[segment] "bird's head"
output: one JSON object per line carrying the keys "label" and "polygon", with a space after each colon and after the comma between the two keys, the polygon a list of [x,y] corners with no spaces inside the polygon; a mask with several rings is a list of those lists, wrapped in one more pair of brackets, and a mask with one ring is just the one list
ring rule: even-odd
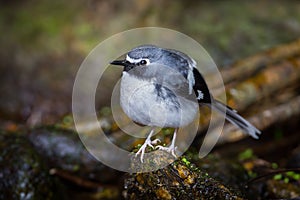
{"label": "bird's head", "polygon": [[162,49],[156,46],[152,45],[144,45],[137,47],[128,52],[125,59],[123,60],[116,60],[111,62],[112,65],[119,65],[124,66],[124,71],[128,71],[136,67],[140,67],[147,66],[151,64],[163,64],[161,58],[162,58],[162,54],[161,53]]}

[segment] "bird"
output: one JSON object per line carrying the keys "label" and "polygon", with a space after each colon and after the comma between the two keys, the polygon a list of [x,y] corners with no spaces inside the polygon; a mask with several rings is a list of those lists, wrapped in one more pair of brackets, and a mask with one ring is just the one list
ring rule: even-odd
{"label": "bird", "polygon": [[120,105],[128,117],[138,124],[152,127],[152,128],[145,141],[135,155],[140,155],[140,159],[142,163],[147,146],[153,147],[160,141],[159,139],[151,140],[155,127],[162,127],[174,128],[173,138],[170,145],[166,147],[159,145],[154,148],[166,151],[176,157],[176,148],[175,143],[178,129],[192,122],[196,116],[199,108],[198,105],[203,106],[207,106],[225,116],[227,120],[257,140],[262,132],[254,126],[240,115],[232,108],[213,97],[204,78],[197,68],[197,64],[195,60],[186,54],[178,50],[165,48],[154,45],[146,44],[135,47],[126,53],[125,59],[112,61],[110,64],[123,66],[123,70],[120,85]]}

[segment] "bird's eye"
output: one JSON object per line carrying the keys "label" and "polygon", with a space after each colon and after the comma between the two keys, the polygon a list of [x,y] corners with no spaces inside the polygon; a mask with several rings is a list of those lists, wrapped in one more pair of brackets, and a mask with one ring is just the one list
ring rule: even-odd
{"label": "bird's eye", "polygon": [[147,61],[145,60],[141,60],[140,63],[140,65],[146,65],[147,63]]}

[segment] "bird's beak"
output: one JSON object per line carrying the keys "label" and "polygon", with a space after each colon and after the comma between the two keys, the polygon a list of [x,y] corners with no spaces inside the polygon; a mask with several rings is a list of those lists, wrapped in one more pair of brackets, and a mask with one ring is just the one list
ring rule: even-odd
{"label": "bird's beak", "polygon": [[113,65],[118,65],[125,66],[126,64],[126,60],[116,60],[109,63]]}

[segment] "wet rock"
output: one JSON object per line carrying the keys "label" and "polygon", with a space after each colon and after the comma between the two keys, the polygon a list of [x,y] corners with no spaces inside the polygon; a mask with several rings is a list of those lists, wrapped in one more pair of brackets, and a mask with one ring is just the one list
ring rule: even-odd
{"label": "wet rock", "polygon": [[290,168],[300,168],[300,146],[297,147],[297,148],[293,150],[292,154],[289,159],[287,163],[287,167]]}
{"label": "wet rock", "polygon": [[43,199],[47,200],[56,199],[62,199],[62,197],[57,195],[59,194],[57,183],[53,177],[49,175],[49,173],[42,160],[28,140],[24,137],[20,136],[16,134],[0,132],[0,186],[1,190],[0,195],[0,199],[27,199],[38,200]]}
{"label": "wet rock", "polygon": [[47,126],[34,129],[30,132],[29,137],[30,140],[42,156],[48,161],[48,165],[51,167],[65,170],[83,178],[103,183],[117,182],[121,177],[119,172],[108,167],[107,167],[100,162],[95,159],[85,148],[82,143],[77,133],[71,130],[62,129],[54,126]]}
{"label": "wet rock", "polygon": [[208,173],[210,176],[228,186],[236,191],[237,193],[244,192],[245,188],[245,184],[249,179],[249,177],[247,172],[237,158],[229,158],[223,157],[218,154],[214,154],[212,153],[205,157],[206,158],[200,159],[198,157],[193,161],[200,169]]}
{"label": "wet rock", "polygon": [[248,172],[251,177],[247,183],[247,199],[292,199],[300,196],[299,180],[300,174],[286,169],[282,169],[278,168],[278,164],[269,162],[265,160],[254,157],[243,162],[243,166]]}
{"label": "wet rock", "polygon": [[284,180],[276,180],[272,179],[274,180],[269,180],[266,182],[267,190],[268,192],[266,193],[268,199],[290,199],[300,197],[300,190],[299,185],[295,185],[291,183],[285,183]]}
{"label": "wet rock", "polygon": [[125,199],[143,199],[147,200],[154,199],[220,199],[242,199],[237,195],[225,186],[209,176],[187,160],[184,156],[181,159],[162,169],[153,172],[145,173],[140,173],[129,175],[128,176],[125,181],[125,190],[123,194]]}

